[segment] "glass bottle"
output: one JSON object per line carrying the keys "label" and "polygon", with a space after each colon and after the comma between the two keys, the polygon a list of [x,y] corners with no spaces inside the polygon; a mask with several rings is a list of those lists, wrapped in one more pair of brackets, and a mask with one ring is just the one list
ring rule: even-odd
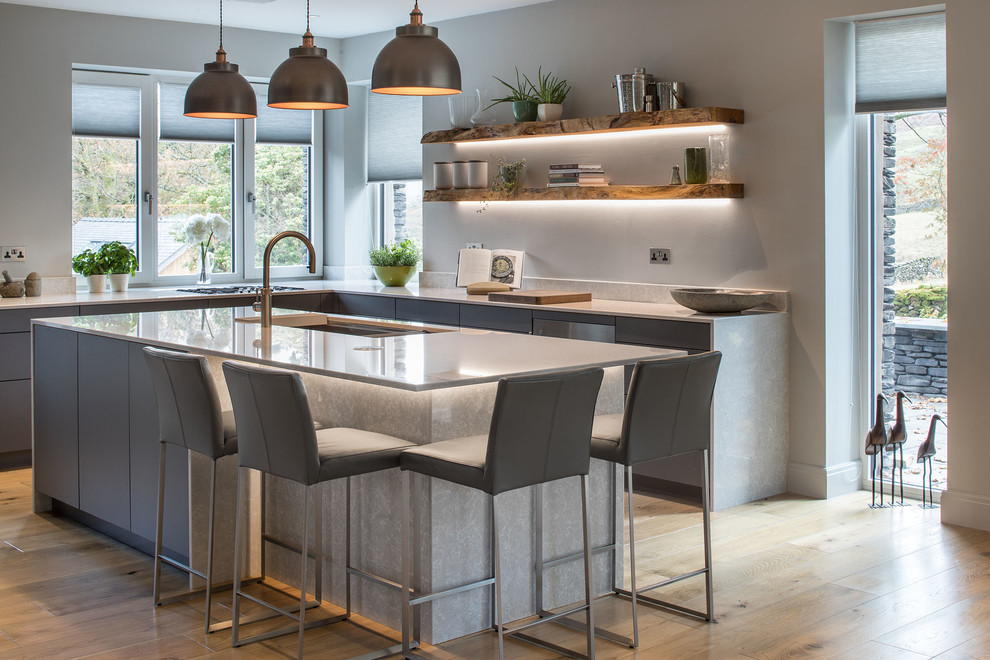
{"label": "glass bottle", "polygon": [[478,108],[471,117],[471,123],[474,127],[493,125],[497,122],[494,113],[488,107],[490,103],[487,89],[476,89],[478,100]]}

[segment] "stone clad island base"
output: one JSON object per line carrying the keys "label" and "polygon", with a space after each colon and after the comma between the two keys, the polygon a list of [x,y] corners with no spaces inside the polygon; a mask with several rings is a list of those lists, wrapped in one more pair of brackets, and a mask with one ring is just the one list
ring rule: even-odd
{"label": "stone clad island base", "polygon": [[[422,444],[468,435],[487,434],[497,382],[415,392],[301,372],[315,421],[324,426],[348,426],[392,435]],[[492,576],[489,496],[455,484],[413,475],[413,540],[419,546],[420,560],[414,563],[414,585],[427,593]],[[359,568],[399,583],[401,560],[401,501],[399,469],[351,478],[351,563]],[[522,489],[500,495],[502,530],[503,604],[506,622],[535,614],[534,517],[532,489]],[[491,627],[491,589],[480,588],[419,606],[422,640],[434,644]],[[345,599],[346,480],[337,480],[321,486],[324,540],[323,594],[326,600],[343,607]],[[580,484],[576,478],[545,485],[544,506],[544,559],[548,560],[581,551]],[[589,511],[593,546],[607,544],[616,528],[621,538],[621,475],[608,462],[591,461]],[[266,486],[266,533],[298,548],[302,539],[301,485],[269,476]],[[236,456],[222,461],[219,474],[216,570],[220,576],[232,571],[233,495],[236,491]],[[395,629],[400,629],[399,592],[356,577],[350,578],[353,611]],[[554,608],[583,599],[583,567],[579,560],[548,569],[544,577],[545,607]],[[206,530],[209,475],[209,463],[194,456],[190,463],[191,529]],[[295,586],[299,573],[299,555],[274,544],[265,544],[266,575]],[[252,473],[250,493],[251,548],[246,557],[251,575],[260,575],[260,474]],[[622,412],[623,367],[607,367],[595,414]],[[596,593],[609,591],[615,575],[621,580],[622,557],[620,553],[597,553],[593,565]],[[231,405],[220,369],[222,358],[209,357],[223,406]],[[197,564],[206,560],[206,535],[196,533],[190,539],[192,558]],[[308,589],[312,592],[313,569],[310,565]]]}

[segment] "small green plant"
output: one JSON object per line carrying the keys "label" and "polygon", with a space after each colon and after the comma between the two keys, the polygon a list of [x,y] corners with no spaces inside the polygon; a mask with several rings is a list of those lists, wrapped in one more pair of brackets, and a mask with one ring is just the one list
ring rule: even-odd
{"label": "small green plant", "polygon": [[913,289],[896,291],[894,295],[894,309],[897,316],[907,317],[941,319],[947,318],[947,286],[922,285]]}
{"label": "small green plant", "polygon": [[524,74],[520,74],[518,67],[515,67],[517,81],[515,85],[510,84],[497,76],[492,76],[509,90],[509,95],[500,98],[494,99],[490,105],[484,109],[488,109],[501,103],[507,103],[525,101],[535,103],[539,103],[534,95],[534,89],[532,84]]}
{"label": "small green plant", "polygon": [[571,89],[566,80],[560,80],[554,77],[550,71],[544,77],[541,66],[537,74],[538,84],[534,84],[527,76],[523,76],[530,87],[532,95],[537,103],[548,104],[562,104],[569,93]]}
{"label": "small green plant", "polygon": [[72,270],[86,277],[94,275],[104,275],[110,272],[106,260],[97,253],[90,249],[86,249],[72,258]]}
{"label": "small green plant", "polygon": [[111,241],[100,246],[96,253],[97,258],[103,260],[106,265],[107,273],[112,274],[125,274],[134,275],[139,265],[135,251],[118,241]]}
{"label": "small green plant", "polygon": [[421,254],[420,248],[410,239],[406,239],[398,244],[394,244],[373,248],[369,252],[369,258],[372,266],[416,266],[419,261]]}
{"label": "small green plant", "polygon": [[498,172],[493,178],[481,206],[476,212],[481,213],[486,210],[490,201],[506,198],[510,194],[522,185],[524,181],[526,158],[515,161],[508,161],[503,157],[494,157]]}

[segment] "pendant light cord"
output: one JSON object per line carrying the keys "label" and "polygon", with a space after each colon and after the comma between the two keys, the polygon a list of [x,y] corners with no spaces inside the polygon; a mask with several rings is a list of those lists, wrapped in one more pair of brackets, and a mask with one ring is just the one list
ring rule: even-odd
{"label": "pendant light cord", "polygon": [[306,28],[307,32],[310,32],[310,0],[307,0],[307,11],[306,9],[307,17],[307,24]]}
{"label": "pendant light cord", "polygon": [[219,49],[223,51],[223,44],[222,46],[223,36],[223,20],[222,22],[223,15],[222,4],[222,0],[219,0],[220,15],[219,22]]}

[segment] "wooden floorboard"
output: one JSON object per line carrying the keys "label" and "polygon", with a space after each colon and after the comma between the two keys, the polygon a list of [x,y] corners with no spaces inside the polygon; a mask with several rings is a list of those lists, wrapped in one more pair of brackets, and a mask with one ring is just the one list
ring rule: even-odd
{"label": "wooden floorboard", "polygon": [[[835,660],[990,659],[990,533],[940,524],[939,511],[914,506],[884,510],[868,509],[869,493],[856,493],[824,502],[786,494],[713,514],[713,545],[717,625],[649,607],[640,607],[640,648],[635,650],[598,640],[597,657],[601,660],[667,660],[823,658]],[[110,660],[137,658],[293,658],[297,639],[292,635],[232,650],[229,631],[207,635],[202,629],[203,599],[157,608],[151,606],[152,559],[60,516],[33,514],[30,470],[0,471],[0,659],[84,658]],[[690,505],[637,494],[634,499],[639,585],[700,567],[703,561],[700,511]],[[306,633],[306,658],[349,657],[391,644],[397,632],[356,616],[351,620],[312,630]],[[497,636],[484,632],[424,649],[424,656],[441,660],[497,658]],[[628,601],[607,597],[596,604],[597,624],[623,634],[632,634]],[[665,588],[662,597],[696,608],[704,608],[704,582],[700,576]],[[554,623],[534,629],[535,636],[580,650],[584,636]],[[506,639],[506,658],[523,660],[557,657],[551,652]],[[183,588],[182,576],[170,570],[165,590]],[[214,617],[230,616],[221,593]],[[333,606],[326,606],[316,617],[339,614]],[[284,623],[257,624],[261,630]]]}

